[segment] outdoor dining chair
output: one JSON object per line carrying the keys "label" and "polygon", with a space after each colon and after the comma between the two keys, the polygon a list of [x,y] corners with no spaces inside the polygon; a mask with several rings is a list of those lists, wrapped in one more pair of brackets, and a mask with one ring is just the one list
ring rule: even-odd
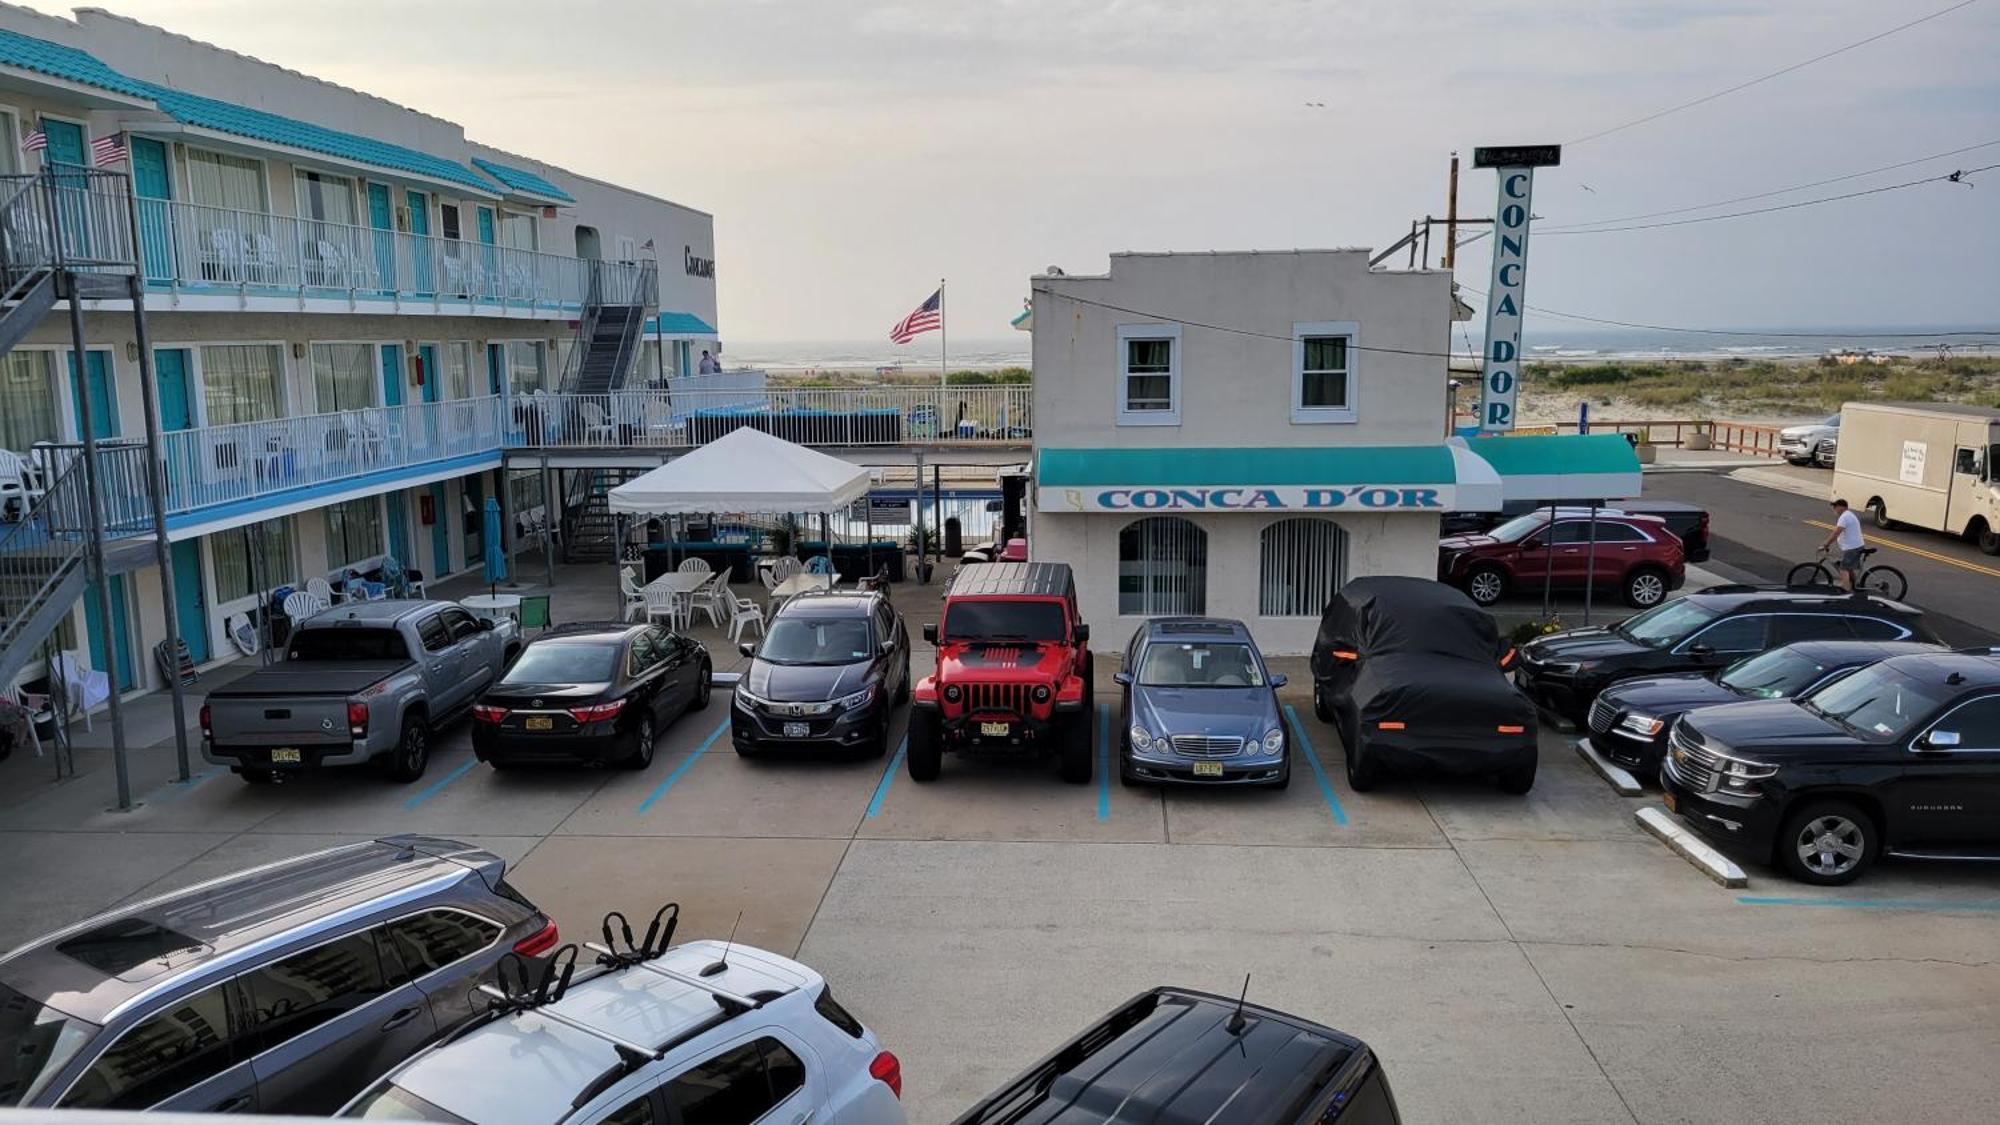
{"label": "outdoor dining chair", "polygon": [[583,437],[586,444],[614,444],[616,428],[610,421],[603,406],[594,402],[584,402],[578,408],[584,422],[584,432]]}
{"label": "outdoor dining chair", "polygon": [[704,573],[711,572],[713,568],[707,560],[697,557],[692,557],[683,560],[676,568],[677,572],[688,573]]}
{"label": "outdoor dining chair", "polygon": [[323,605],[330,606],[341,600],[334,592],[329,581],[323,577],[315,576],[308,579],[304,585],[305,591],[320,599]]}
{"label": "outdoor dining chair", "polygon": [[804,570],[804,564],[796,557],[787,555],[779,557],[770,568],[772,588]]}
{"label": "outdoor dining chair", "polygon": [[760,638],[765,635],[765,622],[763,610],[751,599],[732,597],[733,605],[729,615],[729,638],[731,643],[740,643],[743,632],[753,627]]}
{"label": "outdoor dining chair", "polygon": [[329,603],[313,593],[306,591],[295,591],[283,600],[282,607],[286,616],[296,623],[329,609]]}
{"label": "outdoor dining chair", "polygon": [[63,686],[65,701],[60,714],[65,722],[78,713],[83,716],[86,731],[94,730],[91,718],[91,709],[109,700],[111,688],[109,674],[90,668],[79,650],[62,650],[57,657],[57,677]]}
{"label": "outdoor dining chair", "polygon": [[49,695],[30,693],[17,687],[0,688],[0,697],[10,701],[27,713],[26,727],[29,741],[37,757],[41,757],[44,751],[38,728],[40,719],[49,707]]}
{"label": "outdoor dining chair", "polygon": [[808,573],[819,575],[832,575],[836,573],[830,557],[826,555],[818,555],[809,560],[806,567]]}
{"label": "outdoor dining chair", "polygon": [[638,583],[634,574],[630,568],[621,568],[619,572],[620,578],[620,587],[624,600],[621,620],[630,621],[636,612],[643,613],[647,606],[644,588]]}
{"label": "outdoor dining chair", "polygon": [[727,584],[733,568],[724,568],[715,579],[698,588],[691,596],[689,614],[691,620],[693,611],[699,610],[707,614],[712,624],[719,629],[725,627],[725,620],[733,611],[734,597]]}
{"label": "outdoor dining chair", "polygon": [[681,600],[672,590],[645,585],[641,590],[647,623],[662,619],[677,632],[682,631],[680,612]]}

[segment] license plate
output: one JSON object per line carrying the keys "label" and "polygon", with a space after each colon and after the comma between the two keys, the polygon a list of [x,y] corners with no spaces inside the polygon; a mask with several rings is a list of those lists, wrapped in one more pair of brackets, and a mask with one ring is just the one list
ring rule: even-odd
{"label": "license plate", "polygon": [[300,764],[302,760],[301,750],[297,748],[276,748],[271,751],[270,759],[273,764]]}
{"label": "license plate", "polygon": [[982,736],[993,737],[1007,737],[1010,731],[1010,725],[1005,722],[980,722],[979,727],[979,732]]}
{"label": "license plate", "polygon": [[1663,792],[1663,802],[1666,808],[1671,812],[1678,813],[1677,800],[1676,795],[1670,791]]}
{"label": "license plate", "polygon": [[1200,761],[1192,764],[1192,774],[1196,777],[1222,777],[1224,773],[1222,762],[1214,762]]}
{"label": "license plate", "polygon": [[531,731],[547,731],[553,729],[553,718],[548,716],[529,716],[524,721],[524,729]]}
{"label": "license plate", "polygon": [[788,722],[783,725],[782,732],[784,737],[791,738],[803,738],[808,736],[810,732],[810,725],[802,722]]}

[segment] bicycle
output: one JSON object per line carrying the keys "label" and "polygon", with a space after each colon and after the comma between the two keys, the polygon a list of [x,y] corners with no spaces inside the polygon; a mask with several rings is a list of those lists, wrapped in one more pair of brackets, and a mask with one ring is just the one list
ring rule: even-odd
{"label": "bicycle", "polygon": [[[1907,577],[1899,570],[1889,565],[1864,566],[1857,577],[1855,591],[1898,601],[1904,599],[1908,589]],[[1798,564],[1787,575],[1787,586],[1839,586],[1837,576],[1823,551],[1819,560]],[[1860,552],[1863,563],[1879,549],[1875,547],[1863,547]]]}

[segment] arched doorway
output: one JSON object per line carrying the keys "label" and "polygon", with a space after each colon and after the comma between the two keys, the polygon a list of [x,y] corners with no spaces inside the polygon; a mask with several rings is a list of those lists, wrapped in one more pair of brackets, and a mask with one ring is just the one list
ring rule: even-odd
{"label": "arched doorway", "polygon": [[579,259],[593,260],[601,258],[600,238],[595,228],[580,225],[575,228],[575,254]]}
{"label": "arched doorway", "polygon": [[1203,615],[1206,603],[1206,532],[1190,521],[1179,517],[1156,516],[1140,519],[1122,528],[1119,537],[1118,603],[1120,616]]}

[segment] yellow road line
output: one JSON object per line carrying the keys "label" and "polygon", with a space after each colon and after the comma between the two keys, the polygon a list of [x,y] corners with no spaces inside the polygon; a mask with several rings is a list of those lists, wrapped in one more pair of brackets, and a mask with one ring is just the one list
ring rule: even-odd
{"label": "yellow road line", "polygon": [[[1868,543],[1906,552],[1975,573],[2000,578],[2000,570],[1971,563],[1900,542],[1883,535],[1878,531],[1868,533]],[[1815,520],[1802,520],[1806,525],[1824,530],[1834,530],[1833,524]]]}

